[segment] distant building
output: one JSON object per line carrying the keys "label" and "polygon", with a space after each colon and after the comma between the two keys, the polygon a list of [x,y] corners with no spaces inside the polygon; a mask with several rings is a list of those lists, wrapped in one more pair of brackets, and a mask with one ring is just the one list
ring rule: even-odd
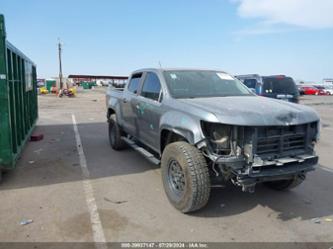
{"label": "distant building", "polygon": [[127,81],[128,77],[126,76],[112,76],[94,75],[69,75],[68,78],[71,79],[72,82],[76,84],[80,84],[80,82],[89,81],[89,82],[94,81],[96,82],[101,81],[109,82],[114,83],[120,83],[118,84],[124,83]]}
{"label": "distant building", "polygon": [[333,78],[329,79],[323,79],[323,84],[333,84]]}
{"label": "distant building", "polygon": [[319,85],[319,83],[312,81],[300,81],[296,82],[297,85],[310,86],[315,85]]}

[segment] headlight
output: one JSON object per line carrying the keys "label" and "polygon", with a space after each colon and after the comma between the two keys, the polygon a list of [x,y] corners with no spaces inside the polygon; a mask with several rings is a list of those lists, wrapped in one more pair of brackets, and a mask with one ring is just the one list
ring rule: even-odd
{"label": "headlight", "polygon": [[232,126],[223,124],[216,123],[202,122],[201,127],[202,125],[202,130],[206,138],[210,141],[215,153],[227,155],[230,154],[231,148],[231,144],[230,144],[232,133]]}
{"label": "headlight", "polygon": [[245,143],[244,150],[244,155],[248,161],[248,162],[252,162],[253,160],[253,147],[252,143],[247,143],[246,145]]}

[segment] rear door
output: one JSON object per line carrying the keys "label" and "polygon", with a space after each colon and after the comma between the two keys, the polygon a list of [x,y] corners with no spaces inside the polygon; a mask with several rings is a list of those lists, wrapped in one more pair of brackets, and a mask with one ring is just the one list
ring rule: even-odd
{"label": "rear door", "polygon": [[123,121],[122,126],[125,132],[126,132],[131,135],[136,136],[136,133],[138,129],[138,124],[136,118],[137,118],[135,105],[136,107],[136,101],[142,81],[142,79],[143,73],[137,73],[132,76],[127,86],[127,88],[123,95],[123,99],[119,100],[121,101],[121,113]]}
{"label": "rear door", "polygon": [[159,123],[162,112],[161,104],[163,95],[161,88],[160,78],[153,72],[146,72],[145,77],[140,94],[137,99],[136,108],[136,112],[140,130],[139,134],[139,138],[141,142],[154,149],[159,150]]}

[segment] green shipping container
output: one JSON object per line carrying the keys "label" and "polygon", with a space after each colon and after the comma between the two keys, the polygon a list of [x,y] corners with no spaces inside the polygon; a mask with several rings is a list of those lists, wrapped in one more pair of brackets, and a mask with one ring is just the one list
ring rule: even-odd
{"label": "green shipping container", "polygon": [[21,52],[6,40],[6,33],[5,29],[4,16],[0,14],[0,178],[1,176],[1,171],[14,168],[17,160],[23,149],[35,125],[38,115],[37,90],[36,65]]}

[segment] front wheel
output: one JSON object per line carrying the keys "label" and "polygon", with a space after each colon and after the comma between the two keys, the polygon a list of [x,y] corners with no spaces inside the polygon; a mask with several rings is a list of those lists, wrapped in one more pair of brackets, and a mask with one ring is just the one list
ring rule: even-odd
{"label": "front wheel", "polygon": [[301,174],[303,175],[298,175],[293,178],[289,180],[282,180],[278,181],[264,182],[264,185],[272,189],[280,191],[289,190],[294,188],[301,184],[305,179],[305,175]]}
{"label": "front wheel", "polygon": [[170,203],[177,209],[184,213],[195,211],[205,206],[209,200],[210,192],[210,180],[207,163],[201,152],[195,147],[185,142],[175,142],[175,143],[168,144],[163,152],[161,163],[162,178],[165,191]]}

